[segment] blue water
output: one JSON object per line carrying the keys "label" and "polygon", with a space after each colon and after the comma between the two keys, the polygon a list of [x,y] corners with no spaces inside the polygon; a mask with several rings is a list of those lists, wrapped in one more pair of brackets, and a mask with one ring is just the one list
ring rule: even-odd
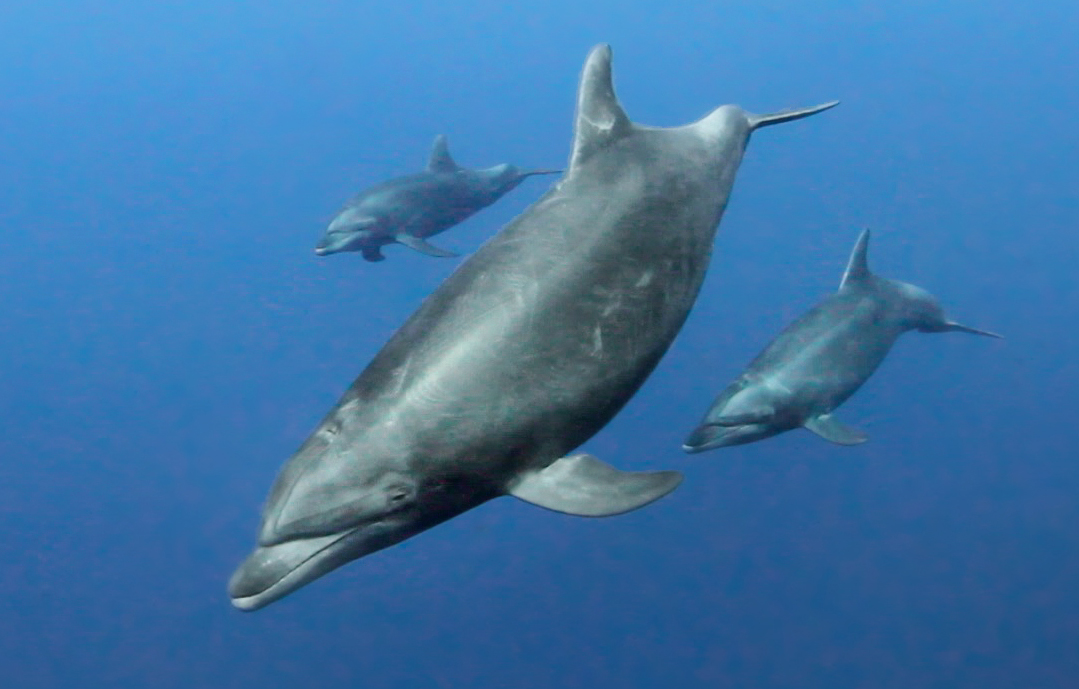
{"label": "blue water", "polygon": [[[5,688],[434,687],[541,689],[748,687],[760,689],[1079,687],[1079,471],[1074,450],[1079,239],[1078,6],[1074,1],[844,2],[523,2],[11,2],[0,4],[0,686]],[[396,328],[457,264],[389,246],[380,265],[351,254],[317,258],[311,249],[338,205],[359,188],[420,169],[438,132],[462,165],[562,166],[568,157],[576,83],[586,51],[598,41],[613,45],[616,89],[635,122],[681,125],[728,101],[762,112],[843,99],[833,112],[755,134],[721,229],[710,275],[685,329],[644,389],[585,449],[623,468],[682,468],[685,485],[653,506],[610,520],[573,519],[502,498],[380,554],[355,562],[253,615],[234,611],[224,590],[228,576],[253,545],[259,507],[279,467]],[[688,457],[678,446],[714,397],[781,328],[837,286],[849,250],[863,225],[874,229],[870,260],[875,272],[926,287],[958,321],[1004,333],[1006,340],[910,333],[839,416],[870,433],[869,444],[840,449],[802,430],[749,446]],[[540,195],[548,181],[536,178],[435,242],[467,254]]]}

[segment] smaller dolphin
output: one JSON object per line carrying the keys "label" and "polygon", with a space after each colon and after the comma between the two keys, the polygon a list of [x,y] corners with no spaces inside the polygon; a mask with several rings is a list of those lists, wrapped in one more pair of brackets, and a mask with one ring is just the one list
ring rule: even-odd
{"label": "smaller dolphin", "polygon": [[505,163],[487,169],[473,170],[458,166],[449,154],[445,136],[439,135],[435,139],[426,170],[416,174],[395,178],[359,193],[350,199],[331,222],[315,249],[316,254],[322,256],[345,251],[360,251],[365,259],[371,262],[385,260],[380,247],[396,242],[428,255],[438,257],[456,257],[456,253],[433,246],[425,239],[446,230],[492,204],[517,186],[527,177],[535,175],[560,174],[562,170],[537,170],[523,171]]}
{"label": "smaller dolphin", "polygon": [[751,363],[745,372],[717,397],[698,427],[690,434],[682,449],[690,453],[754,442],[801,426],[838,445],[854,445],[867,441],[867,434],[837,421],[832,412],[861,387],[882,362],[899,336],[907,331],[936,332],[964,332],[997,338],[1001,335],[968,327],[947,319],[937,300],[928,292],[913,285],[876,276],[867,267],[868,229],[859,236],[838,290],[785,329]]}

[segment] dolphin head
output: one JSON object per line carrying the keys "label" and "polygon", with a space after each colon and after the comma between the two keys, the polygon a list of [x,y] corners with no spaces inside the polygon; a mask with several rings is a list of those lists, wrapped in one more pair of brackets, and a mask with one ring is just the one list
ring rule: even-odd
{"label": "dolphin head", "polygon": [[737,425],[720,425],[705,422],[698,426],[688,437],[684,442],[682,448],[686,452],[692,454],[714,449],[750,443],[780,434],[781,430],[766,423],[745,423]]}
{"label": "dolphin head", "polygon": [[692,453],[749,443],[776,435],[796,426],[782,409],[782,390],[771,380],[752,380],[744,376],[732,384],[718,396],[700,424],[689,436],[683,444],[683,450]]}
{"label": "dolphin head", "polygon": [[937,299],[925,289],[906,283],[895,282],[903,299],[904,319],[909,328],[928,333],[951,332],[962,332],[996,338],[1003,337],[995,333],[966,326],[951,320],[947,317],[944,310]]}
{"label": "dolphin head", "polygon": [[342,565],[402,541],[495,496],[497,492],[489,486],[459,476],[436,475],[412,464],[406,453],[386,442],[360,442],[369,437],[366,433],[351,432],[331,417],[304,443],[278,476],[263,512],[257,547],[235,571],[227,587],[234,607],[247,611],[257,610],[289,594]]}
{"label": "dolphin head", "polygon": [[320,256],[349,251],[360,251],[374,239],[377,235],[378,218],[364,212],[362,208],[350,207],[340,212],[331,222],[322,237],[315,246],[315,253]]}

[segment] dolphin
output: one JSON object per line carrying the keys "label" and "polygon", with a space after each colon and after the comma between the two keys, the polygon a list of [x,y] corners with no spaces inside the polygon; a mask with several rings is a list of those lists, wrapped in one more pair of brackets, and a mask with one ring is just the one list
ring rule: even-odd
{"label": "dolphin", "polygon": [[400,542],[497,497],[506,495],[560,513],[591,517],[615,515],[639,508],[673,491],[682,480],[676,471],[626,472],[574,450],[605,426],[645,382],[680,330],[698,294],[710,260],[713,239],[751,132],[758,128],[815,114],[835,103],[770,115],[752,115],[736,106],[722,106],[694,124],[670,129],[633,125],[616,98],[612,84],[610,47],[600,44],[589,53],[580,81],[572,150],[566,174],[550,190],[455,269],[386,344],[280,472],[264,505],[256,548],[230,578],[229,595],[240,610],[260,609],[348,562]]}
{"label": "dolphin", "polygon": [[923,332],[963,332],[997,338],[1002,336],[949,321],[935,297],[917,286],[876,276],[868,269],[867,254],[870,231],[862,231],[849,258],[838,292],[828,297],[781,332],[750,364],[744,373],[719,394],[701,422],[684,443],[683,450],[692,453],[753,442],[803,426],[828,441],[842,445],[857,445],[869,439],[864,432],[839,422],[833,411],[855,393],[881,364],[900,335],[913,329]]}
{"label": "dolphin", "polygon": [[479,211],[491,205],[530,176],[560,174],[560,170],[520,170],[507,163],[485,169],[473,170],[458,166],[449,153],[446,137],[440,134],[435,139],[426,169],[419,173],[392,179],[357,194],[348,201],[331,222],[314,250],[320,256],[349,251],[360,251],[367,261],[385,260],[380,247],[396,242],[428,255],[438,257],[456,257],[456,253],[439,248],[425,240],[452,227]]}

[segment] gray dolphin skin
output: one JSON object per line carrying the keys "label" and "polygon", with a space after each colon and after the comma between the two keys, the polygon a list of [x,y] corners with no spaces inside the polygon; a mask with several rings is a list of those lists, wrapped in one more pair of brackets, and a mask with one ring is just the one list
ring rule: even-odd
{"label": "gray dolphin skin", "polygon": [[349,200],[332,221],[316,246],[315,253],[319,256],[358,250],[367,261],[384,261],[381,247],[396,242],[428,255],[438,257],[456,257],[456,253],[433,246],[426,239],[456,225],[495,202],[531,175],[561,174],[560,170],[520,170],[506,163],[485,169],[473,170],[458,166],[450,155],[445,136],[440,135],[435,139],[426,170],[419,173],[390,180],[359,193]]}
{"label": "gray dolphin skin", "polygon": [[882,362],[900,335],[911,330],[926,332],[962,332],[999,338],[997,334],[961,325],[947,318],[937,300],[925,290],[909,284],[880,277],[870,272],[867,261],[869,230],[864,230],[856,242],[838,290],[782,331],[751,363],[745,372],[717,397],[703,419],[682,446],[689,453],[755,442],[802,426],[836,445],[857,445],[868,440],[866,433],[840,423],[832,413],[864,384]]}
{"label": "gray dolphin skin", "polygon": [[507,495],[553,511],[588,517],[615,515],[645,506],[674,490],[682,480],[678,471],[623,472],[587,454],[569,454],[605,426],[645,382],[680,330],[696,298],[710,260],[713,239],[750,134],[755,128],[808,116],[835,104],[765,116],[752,115],[735,106],[723,106],[693,125],[664,129],[631,124],[613,92],[609,46],[599,45],[590,52],[581,76],[570,165],[563,179],[462,263],[399,329],[280,472],[264,507],[256,548],[234,574],[228,586],[233,605],[242,610],[260,609],[348,562],[400,542],[494,498]]}

